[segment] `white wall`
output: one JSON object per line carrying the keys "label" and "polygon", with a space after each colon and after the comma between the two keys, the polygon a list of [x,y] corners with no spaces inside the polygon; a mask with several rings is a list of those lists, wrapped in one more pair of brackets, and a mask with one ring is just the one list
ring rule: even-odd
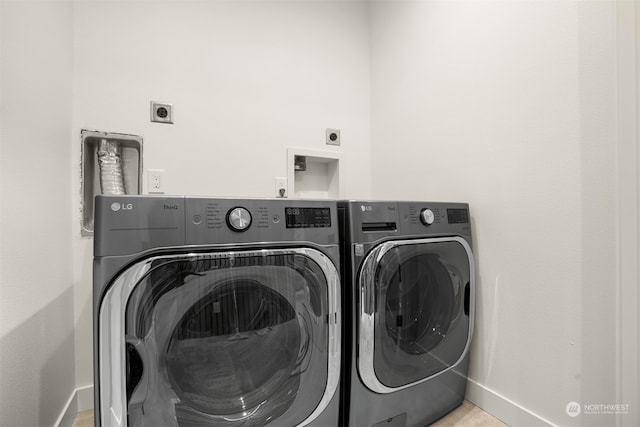
{"label": "white wall", "polygon": [[[590,415],[572,419],[564,413],[567,402],[637,404],[637,385],[624,388],[615,378],[620,348],[615,331],[628,320],[616,312],[616,264],[621,250],[629,276],[638,275],[627,255],[637,253],[637,242],[619,246],[620,227],[634,222],[620,210],[621,191],[637,202],[637,184],[621,190],[619,164],[627,153],[639,155],[633,141],[620,150],[616,140],[617,85],[615,4],[611,2],[428,2],[374,1],[369,5],[356,1],[230,2],[15,2],[1,1],[0,234],[0,424],[51,425],[74,388],[92,384],[91,277],[92,241],[79,237],[79,188],[80,128],[131,133],[144,136],[145,168],[165,168],[168,194],[272,197],[274,176],[286,176],[286,146],[323,149],[325,127],[341,128],[346,169],[346,198],[459,200],[471,202],[478,274],[478,307],[471,376],[472,400],[514,425],[538,424],[537,416],[559,425],[613,425],[613,417]],[[149,100],[175,103],[176,125],[149,123]],[[636,323],[637,294],[631,278],[626,289],[636,302],[621,301]],[[637,336],[637,327],[619,332],[618,339]],[[624,171],[637,179],[637,160]],[[624,344],[637,354],[637,341]],[[623,369],[635,362],[624,358]]]}
{"label": "white wall", "polygon": [[[287,177],[287,146],[325,150],[325,128],[341,128],[342,145],[339,149],[346,163],[345,196],[366,198],[371,196],[371,176],[369,96],[369,35],[366,3],[347,1],[317,1],[107,2],[85,1],[75,5],[74,32],[73,151],[79,160],[79,133],[82,128],[143,135],[145,168],[166,169],[167,194],[274,197],[274,177]],[[80,239],[77,217],[74,228],[77,385],[92,384],[91,336],[91,239]],[[175,108],[175,126],[149,122],[149,104],[151,100],[173,103]]]}
{"label": "white wall", "polygon": [[74,370],[74,340],[71,235],[71,151],[69,145],[71,127],[72,5],[67,2],[18,2],[2,1],[0,5],[1,71],[1,120],[0,244],[0,425],[53,425],[75,387]]}
{"label": "white wall", "polygon": [[470,399],[512,425],[539,425],[545,421],[560,425],[614,425],[614,416],[585,414],[570,419],[564,409],[571,400],[582,404],[637,403],[616,401],[616,328],[618,183],[616,125],[616,75],[615,2],[542,2],[532,1],[416,2],[373,2],[371,17],[373,195],[377,198],[464,201],[470,202],[478,279],[476,330],[472,350]]}
{"label": "white wall", "polygon": [[622,379],[619,392],[620,401],[637,402],[630,415],[624,418],[628,426],[640,425],[639,373],[640,363],[639,353],[640,321],[639,311],[640,301],[638,287],[640,272],[638,261],[640,257],[640,155],[637,124],[640,123],[640,110],[637,102],[640,98],[640,42],[640,5],[636,2],[619,2],[617,6],[618,23],[616,36],[618,41],[617,67],[618,71],[619,172],[619,215],[620,245],[619,249],[620,285],[619,297],[620,301],[618,345],[620,365],[619,374]]}

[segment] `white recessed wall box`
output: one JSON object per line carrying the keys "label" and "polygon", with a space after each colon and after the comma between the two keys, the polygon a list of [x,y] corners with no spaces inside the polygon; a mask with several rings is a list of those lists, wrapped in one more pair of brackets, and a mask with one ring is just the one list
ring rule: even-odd
{"label": "white recessed wall box", "polygon": [[98,194],[141,194],[142,188],[142,137],[134,135],[86,130],[81,130],[81,232],[84,237],[93,235],[94,207],[94,196]]}
{"label": "white recessed wall box", "polygon": [[344,167],[343,156],[342,152],[289,147],[287,151],[287,182],[289,198],[336,199],[344,197]]}

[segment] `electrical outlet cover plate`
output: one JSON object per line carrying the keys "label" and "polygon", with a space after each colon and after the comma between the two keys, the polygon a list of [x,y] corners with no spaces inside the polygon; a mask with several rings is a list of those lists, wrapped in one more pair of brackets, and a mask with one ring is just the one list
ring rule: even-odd
{"label": "electrical outlet cover plate", "polygon": [[151,121],[161,123],[173,124],[173,104],[163,103],[151,101]]}
{"label": "electrical outlet cover plate", "polygon": [[278,198],[286,198],[288,197],[287,190],[287,178],[283,177],[276,177],[275,180],[275,197]]}
{"label": "electrical outlet cover plate", "polygon": [[340,130],[338,129],[333,129],[327,128],[326,131],[326,144],[339,146],[341,145],[340,138]]}
{"label": "electrical outlet cover plate", "polygon": [[156,169],[148,169],[148,180],[147,185],[149,194],[165,194],[165,181],[164,170]]}

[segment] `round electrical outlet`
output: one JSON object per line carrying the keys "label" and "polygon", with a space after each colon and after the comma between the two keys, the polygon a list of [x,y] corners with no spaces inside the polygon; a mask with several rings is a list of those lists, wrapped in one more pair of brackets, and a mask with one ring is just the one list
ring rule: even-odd
{"label": "round electrical outlet", "polygon": [[151,121],[153,122],[173,124],[173,105],[171,104],[151,101]]}
{"label": "round electrical outlet", "polygon": [[161,118],[165,118],[168,116],[168,112],[166,108],[164,107],[159,107],[156,112],[157,116]]}

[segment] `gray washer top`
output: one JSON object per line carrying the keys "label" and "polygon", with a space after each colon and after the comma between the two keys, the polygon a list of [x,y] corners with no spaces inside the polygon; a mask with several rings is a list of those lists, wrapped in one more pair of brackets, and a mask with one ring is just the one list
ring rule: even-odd
{"label": "gray washer top", "polygon": [[[329,200],[250,199],[189,197],[185,196],[116,196],[98,195],[95,199],[94,257],[129,255],[156,248],[210,245],[223,245],[288,242],[309,242],[319,245],[338,245],[337,206],[335,201]],[[250,213],[250,225],[244,230],[238,231],[229,226],[228,214],[239,206]]]}

